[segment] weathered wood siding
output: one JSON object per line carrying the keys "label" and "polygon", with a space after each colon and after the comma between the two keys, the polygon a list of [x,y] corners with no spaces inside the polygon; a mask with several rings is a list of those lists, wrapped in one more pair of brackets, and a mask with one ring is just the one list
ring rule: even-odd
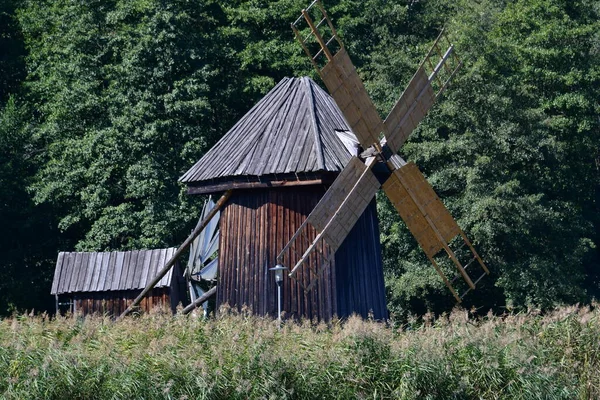
{"label": "weathered wood siding", "polygon": [[365,210],[335,255],[336,271],[336,288],[338,307],[338,314],[345,317],[355,313],[365,317],[371,314],[377,320],[388,319],[383,272],[383,267],[381,247],[379,239],[379,230],[375,200],[373,200]]}
{"label": "weathered wood siding", "polygon": [[[276,316],[277,307],[277,288],[273,273],[267,269],[275,266],[277,255],[289,240],[321,198],[326,188],[322,186],[282,188],[234,192],[222,213],[220,223],[221,233],[219,263],[219,282],[217,294],[217,306],[225,304],[237,309],[247,308],[255,314]],[[387,318],[375,204],[373,200],[339,251],[333,266],[325,269],[317,284],[311,291],[305,292],[296,280],[285,277],[282,292],[282,308],[288,316],[308,318],[329,321],[334,315],[345,317],[355,312],[367,317],[370,311],[377,318]],[[302,268],[297,277],[307,286],[313,274],[308,268]],[[321,262],[314,257],[310,265],[316,270]],[[297,248],[298,258],[307,248]],[[309,239],[314,239],[315,231],[309,231]]]}
{"label": "weathered wood siding", "polygon": [[[100,291],[92,292],[83,292],[67,293],[59,295],[59,299],[62,303],[68,300],[73,302],[75,310],[78,314],[86,315],[93,314],[105,314],[116,317],[132,304],[134,299],[141,293],[142,289],[137,289],[133,290]],[[156,287],[147,295],[143,298],[139,306],[142,312],[149,312],[156,308],[163,308],[174,313],[177,307],[181,302],[184,307],[188,303],[187,298],[186,285],[182,269],[179,263],[175,263],[173,274],[169,286]]]}
{"label": "weathered wood siding", "polygon": [[[128,291],[98,292],[86,292],[70,294],[75,304],[75,308],[76,312],[84,315],[95,314],[106,314],[112,316],[118,316],[126,309],[141,292],[141,290],[130,290]],[[140,304],[141,311],[148,312],[158,307],[168,309],[173,311],[169,288],[162,288],[154,289],[144,298]]]}

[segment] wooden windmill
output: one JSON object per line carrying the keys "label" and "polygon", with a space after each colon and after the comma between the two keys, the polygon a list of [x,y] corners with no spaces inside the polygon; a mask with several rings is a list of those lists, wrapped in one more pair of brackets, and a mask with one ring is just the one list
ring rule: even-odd
{"label": "wooden windmill", "polygon": [[[358,75],[343,44],[320,1],[315,0],[291,26],[296,36],[364,149],[363,158],[354,156],[339,175],[317,205],[278,256],[278,263],[286,265],[287,260],[297,259],[289,274],[293,278],[304,267],[310,268],[315,257],[320,258],[320,270],[313,271],[315,278],[305,288],[310,290],[324,269],[329,265],[337,250],[378,190],[382,188],[457,301],[476,285],[489,271],[463,232],[414,163],[405,163],[396,154],[412,132],[447,86],[450,80],[461,65],[453,46],[442,31],[401,96],[385,120],[381,120]],[[436,255],[444,250],[468,286],[468,290],[460,297],[436,260]],[[465,266],[450,245],[458,237],[471,255]],[[476,261],[484,272],[474,282],[465,269]],[[382,185],[372,170],[377,165],[384,165],[387,172]],[[307,232],[313,229],[319,233],[313,240],[309,240]],[[308,247],[300,256],[296,249],[305,248],[308,242]],[[299,25],[306,22],[307,28],[301,32]]]}
{"label": "wooden windmill", "polygon": [[[374,195],[382,187],[457,300],[462,300],[440,267],[438,254],[443,249],[471,290],[488,270],[464,234],[414,164],[405,162],[396,153],[461,66],[449,41],[441,34],[385,121],[381,120],[321,3],[315,0],[291,26],[330,92],[330,96],[309,78],[284,78],[250,110],[193,166],[179,180],[187,185],[189,194],[213,194],[225,192],[212,210],[122,316],[130,312],[162,277],[209,223],[217,211],[221,209],[217,285],[193,302],[194,307],[216,293],[217,307],[226,304],[239,309],[246,308],[258,315],[274,315],[276,308],[276,282],[270,270],[276,263],[291,267],[290,277],[283,282],[283,310],[292,317],[325,320],[357,314],[382,319],[387,318],[382,260]],[[476,262],[485,272],[474,282],[467,273],[466,268]],[[459,240],[463,241],[460,253],[450,248]],[[464,265],[460,260],[466,251],[472,256]],[[298,26],[303,20],[307,24],[308,36]],[[310,13],[318,15],[318,23],[314,23]]]}

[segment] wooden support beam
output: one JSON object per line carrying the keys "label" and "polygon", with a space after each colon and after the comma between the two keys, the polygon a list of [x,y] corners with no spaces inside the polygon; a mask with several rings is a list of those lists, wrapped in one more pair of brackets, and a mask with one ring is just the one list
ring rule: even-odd
{"label": "wooden support beam", "polygon": [[440,88],[437,94],[436,92],[436,98],[440,96],[444,91],[448,85],[449,83],[457,72],[462,66],[462,62],[459,62],[457,66],[455,68],[452,74],[446,80],[444,84],[441,89]]}
{"label": "wooden support beam", "polygon": [[[453,46],[452,46],[447,49],[446,53],[442,56],[440,60],[434,69],[432,73],[429,78],[431,80],[436,76],[437,76],[439,72],[446,63],[446,62],[453,52]],[[449,74],[452,75],[452,73]]]}
{"label": "wooden support beam", "polygon": [[198,298],[182,310],[182,314],[184,314],[184,315],[189,313],[196,308],[206,301],[211,297],[216,294],[217,288],[217,286],[215,286],[205,293],[205,294]]}
{"label": "wooden support beam", "polygon": [[320,69],[317,64],[315,60],[315,57],[313,57],[306,45],[306,44],[296,26],[295,23],[291,25],[292,29],[297,39],[300,43],[305,52],[311,61],[311,62],[317,71],[319,73],[320,73]]}
{"label": "wooden support beam", "polygon": [[461,230],[460,234],[472,253],[475,257],[480,265],[487,275],[491,274],[487,267],[474,248],[462,230]]}
{"label": "wooden support beam", "polygon": [[127,309],[116,319],[119,320],[129,314],[133,309],[137,307],[143,298],[151,291],[167,272],[171,269],[182,253],[188,249],[194,239],[200,234],[216,213],[216,212],[222,208],[232,194],[231,190],[226,191],[206,217],[194,230],[184,242],[177,250],[163,268],[146,287]]}
{"label": "wooden support beam", "polygon": [[322,185],[328,185],[332,183],[335,178],[333,174],[329,175],[322,174],[321,177],[316,177],[314,179],[294,177],[290,176],[289,179],[279,180],[251,181],[244,181],[228,182],[209,184],[204,184],[201,186],[188,186],[187,190],[187,194],[208,194],[233,189],[246,189],[269,188],[299,186]]}
{"label": "wooden support beam", "polygon": [[429,50],[427,54],[421,63],[420,67],[423,67],[426,60],[428,60],[434,50],[436,45],[437,45],[440,40],[444,35],[445,28],[443,28],[436,39],[433,44]]}
{"label": "wooden support beam", "polygon": [[468,285],[471,289],[475,289],[475,286],[460,262],[455,255],[443,238],[429,217],[430,216],[426,216],[426,218],[432,227],[436,235],[444,247],[445,251],[453,262],[465,281],[466,281]]}
{"label": "wooden support beam", "polygon": [[341,49],[345,48],[339,37],[336,30],[328,16],[326,11],[320,1],[318,1],[317,4],[328,24],[331,30],[333,35],[332,38],[336,38],[335,39],[338,43]]}
{"label": "wooden support beam", "polygon": [[[435,47],[438,54],[441,60],[444,60],[445,58],[445,57],[440,48],[438,44],[436,43]],[[448,74],[451,74],[452,72],[447,62],[443,62],[444,69],[446,70]],[[450,45],[448,49],[448,52],[452,47],[453,49],[453,45]]]}
{"label": "wooden support beam", "polygon": [[304,17],[315,37],[319,43],[319,44],[323,50],[329,62],[333,61],[333,57],[326,44],[319,32],[315,26],[307,11],[306,10],[302,10],[302,14]]}
{"label": "wooden support beam", "polygon": [[427,256],[431,263],[432,263],[438,274],[443,280],[445,284],[451,292],[458,303],[461,303],[461,299],[448,280],[446,276],[433,258],[433,257],[428,254],[427,255]]}

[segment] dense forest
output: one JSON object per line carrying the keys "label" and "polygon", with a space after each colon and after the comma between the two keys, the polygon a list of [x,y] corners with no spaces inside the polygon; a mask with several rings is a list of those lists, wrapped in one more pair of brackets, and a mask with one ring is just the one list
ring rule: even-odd
{"label": "dense forest", "polygon": [[[321,83],[289,27],[309,0],[238,0],[223,2],[211,0],[1,0],[0,5],[0,279],[0,315],[23,309],[43,310],[52,305],[49,290],[58,250],[92,251],[178,245],[196,222],[203,198],[187,196],[177,179],[254,104],[283,77],[308,75]],[[465,64],[448,90],[400,152],[402,156],[417,163],[491,268],[492,276],[468,299],[467,306],[499,310],[585,302],[600,297],[600,4],[595,0],[325,0],[325,5],[382,116],[390,109],[440,30],[444,25]],[[452,308],[451,296],[390,204],[382,196],[378,202],[389,308],[395,316]]]}

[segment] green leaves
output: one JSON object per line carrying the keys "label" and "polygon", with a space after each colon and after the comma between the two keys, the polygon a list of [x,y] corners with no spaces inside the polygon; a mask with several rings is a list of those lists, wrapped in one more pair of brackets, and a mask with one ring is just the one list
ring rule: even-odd
{"label": "green leaves", "polygon": [[[6,50],[0,56],[0,183],[3,189],[0,215],[10,226],[5,235],[7,249],[17,248],[0,267],[3,275],[14,275],[20,259],[50,276],[57,249],[102,250],[174,245],[186,234],[199,210],[193,198],[186,196],[175,180],[282,77],[308,75],[319,80],[288,26],[308,4],[302,0],[171,1],[145,0],[25,1],[0,5],[0,41]],[[402,149],[402,156],[417,163],[494,272],[469,299],[481,307],[510,303],[518,307],[578,301],[600,294],[600,209],[600,147],[599,111],[600,63],[599,9],[594,1],[539,0],[529,1],[402,1],[398,2],[341,0],[325,3],[326,7],[382,117],[390,110],[442,26],[447,28],[464,65],[444,95]],[[451,297],[393,208],[381,197],[379,209],[390,308],[400,316],[412,311],[441,310],[451,307]],[[39,250],[31,260],[24,256],[39,238]],[[48,290],[38,281],[41,293]]]}
{"label": "green leaves", "polygon": [[[469,4],[456,9],[450,29],[457,34],[455,42],[459,52],[466,62],[449,91],[402,150],[408,158],[416,161],[427,174],[448,207],[474,241],[494,273],[495,283],[514,306],[536,305],[548,307],[558,302],[581,301],[586,294],[598,293],[598,287],[586,285],[584,271],[589,269],[593,238],[598,236],[589,217],[597,208],[592,198],[599,178],[594,159],[598,153],[598,100],[589,88],[598,86],[598,54],[589,54],[595,40],[592,32],[599,30],[597,9],[560,1],[512,2],[502,7],[485,2],[479,5]],[[399,259],[410,257],[409,253],[400,253]]]}
{"label": "green leaves", "polygon": [[164,245],[182,232],[177,228],[190,220],[182,212],[176,179],[216,138],[213,117],[216,96],[210,96],[215,89],[215,78],[221,69],[217,25],[223,17],[218,6],[211,2],[196,4],[181,1],[164,4],[153,1],[73,4],[69,3],[29,4],[20,15],[30,49],[29,63],[39,66],[29,79],[30,94],[40,102],[41,119],[35,130],[40,141],[49,143],[48,152],[39,160],[44,164],[33,187],[38,202],[52,204],[65,210],[60,223],[61,230],[74,229],[86,238],[78,244],[79,249],[93,250]]}

